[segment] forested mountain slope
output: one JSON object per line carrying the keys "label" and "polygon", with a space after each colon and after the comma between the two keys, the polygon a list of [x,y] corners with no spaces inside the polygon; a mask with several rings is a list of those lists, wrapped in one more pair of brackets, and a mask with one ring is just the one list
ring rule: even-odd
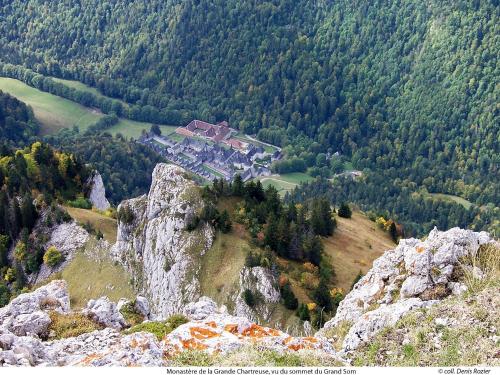
{"label": "forested mountain slope", "polygon": [[325,167],[329,164],[323,154],[338,151],[351,158],[356,169],[370,168],[383,177],[385,194],[390,194],[392,181],[411,190],[423,185],[431,192],[456,194],[479,205],[490,203],[499,206],[499,159],[500,149],[498,119],[498,51],[500,44],[498,1],[432,0],[425,2],[410,0],[346,1],[279,0],[260,2],[235,0],[223,1],[85,1],[54,2],[31,0],[1,2],[0,39],[4,62],[22,64],[43,74],[77,79],[97,87],[104,93],[134,103],[162,110],[154,116],[171,123],[183,122],[194,116],[210,120],[225,119],[249,133],[258,133],[260,138],[284,146],[288,155],[298,155],[310,167]]}

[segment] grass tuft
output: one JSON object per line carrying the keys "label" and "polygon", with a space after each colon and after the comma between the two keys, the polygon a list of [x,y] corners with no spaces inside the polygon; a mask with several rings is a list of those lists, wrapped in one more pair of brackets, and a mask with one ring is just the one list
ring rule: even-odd
{"label": "grass tuft", "polygon": [[130,334],[140,332],[148,332],[154,334],[158,340],[162,340],[165,336],[181,325],[187,323],[189,320],[185,317],[181,315],[174,315],[165,321],[144,322],[136,325],[129,329],[124,332],[126,334]]}
{"label": "grass tuft", "polygon": [[61,314],[54,311],[50,311],[49,315],[52,322],[49,327],[50,339],[56,340],[74,337],[101,329],[102,327],[87,316],[80,313]]}

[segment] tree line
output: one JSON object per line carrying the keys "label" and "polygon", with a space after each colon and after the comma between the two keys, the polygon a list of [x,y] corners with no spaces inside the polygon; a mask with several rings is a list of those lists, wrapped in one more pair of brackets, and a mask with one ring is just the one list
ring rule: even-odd
{"label": "tree line", "polygon": [[[32,235],[35,225],[39,220],[43,220],[42,225],[48,227],[70,219],[67,213],[60,208],[59,204],[85,194],[84,182],[88,179],[90,171],[76,158],[72,155],[55,151],[47,144],[37,142],[25,148],[16,150],[11,148],[4,143],[0,144],[0,306],[6,304],[11,296],[23,291],[26,281],[26,275],[34,273],[38,271],[44,259],[44,245],[48,238],[43,235]],[[13,258],[8,257],[9,250],[13,248]],[[54,250],[50,260],[54,258]]]}

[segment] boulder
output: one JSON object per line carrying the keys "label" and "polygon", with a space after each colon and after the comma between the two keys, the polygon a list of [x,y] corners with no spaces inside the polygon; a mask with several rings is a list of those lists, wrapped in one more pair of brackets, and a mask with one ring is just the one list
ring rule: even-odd
{"label": "boulder", "polygon": [[146,318],[150,317],[149,316],[150,311],[149,304],[148,300],[144,297],[142,296],[137,296],[135,302],[135,310]]}
{"label": "boulder", "polygon": [[[328,340],[322,338],[306,337],[295,337],[276,329],[261,326],[244,317],[233,316],[228,314],[213,313],[200,320],[193,320],[177,328],[164,338],[162,345],[169,356],[173,356],[185,350],[199,350],[210,354],[215,353],[224,354],[248,346],[255,345],[279,352],[295,352],[301,350],[314,350],[334,357],[336,352]],[[193,305],[191,311],[195,311]]]}
{"label": "boulder", "polygon": [[110,301],[108,297],[102,297],[96,300],[90,300],[87,305],[86,309],[83,310],[83,313],[88,316],[95,321],[103,326],[113,328],[117,330],[121,330],[127,326],[125,319],[119,311],[116,304]]}
{"label": "boulder", "polygon": [[192,302],[186,305],[183,311],[183,313],[188,319],[193,320],[201,320],[205,319],[211,315],[218,313],[218,306],[213,300],[208,297],[203,296],[196,302]]}
{"label": "boulder", "polygon": [[47,334],[47,329],[51,322],[47,311],[54,310],[60,313],[66,313],[70,311],[70,302],[66,282],[61,280],[56,280],[30,293],[24,293],[15,298],[6,306],[0,309],[0,329],[16,334],[17,336],[34,335],[43,336]]}

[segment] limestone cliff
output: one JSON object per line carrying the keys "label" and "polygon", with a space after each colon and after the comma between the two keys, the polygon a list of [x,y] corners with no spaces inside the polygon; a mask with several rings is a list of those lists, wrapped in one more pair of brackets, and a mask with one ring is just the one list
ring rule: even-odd
{"label": "limestone cliff", "polygon": [[[276,305],[279,304],[281,298],[277,276],[269,268],[259,267],[245,267],[240,271],[239,286],[239,292],[234,295],[234,311],[230,311],[235,315],[246,318],[256,322],[269,322]],[[242,296],[245,290],[250,290],[257,300],[255,306],[251,307],[247,305]]]}
{"label": "limestone cliff", "polygon": [[87,184],[90,188],[89,199],[94,207],[100,210],[105,210],[109,208],[110,204],[105,195],[105,189],[103,181],[101,176],[98,171],[94,171],[92,175],[87,182]]}
{"label": "limestone cliff", "polygon": [[134,278],[135,285],[149,300],[153,317],[164,318],[181,311],[184,305],[200,297],[199,275],[202,256],[211,246],[214,238],[214,229],[207,224],[201,223],[194,229],[188,230],[193,218],[201,212],[203,204],[198,188],[186,177],[183,169],[172,165],[158,164],[153,171],[152,184],[148,195],[122,202],[118,208],[119,219],[117,241],[112,250],[113,256],[126,267]]}

